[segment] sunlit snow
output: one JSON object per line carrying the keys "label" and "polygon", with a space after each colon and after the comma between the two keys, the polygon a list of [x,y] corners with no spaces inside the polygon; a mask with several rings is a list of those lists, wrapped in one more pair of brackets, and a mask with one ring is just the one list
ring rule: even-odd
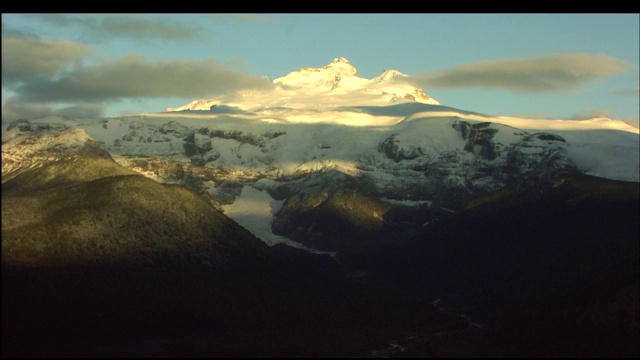
{"label": "sunlit snow", "polygon": [[[436,159],[444,153],[459,151],[460,161],[472,163],[477,160],[473,153],[460,151],[465,145],[465,139],[452,127],[461,122],[472,124],[490,122],[498,131],[492,139],[506,147],[521,141],[523,133],[543,132],[559,135],[567,141],[562,145],[573,164],[586,174],[624,181],[640,181],[639,158],[639,130],[622,121],[605,118],[578,121],[561,119],[547,120],[485,115],[440,105],[419,87],[406,82],[405,75],[395,70],[384,70],[380,76],[370,79],[359,78],[355,69],[345,58],[337,58],[323,68],[302,68],[274,81],[274,88],[269,90],[236,92],[211,99],[201,99],[163,113],[152,113],[100,119],[75,119],[53,116],[29,120],[30,124],[84,129],[74,139],[71,132],[60,139],[68,146],[83,143],[88,135],[110,152],[119,163],[126,163],[128,158],[160,158],[188,165],[192,160],[185,152],[185,137],[190,134],[197,145],[211,147],[202,155],[203,167],[224,170],[225,180],[244,182],[242,193],[231,204],[222,206],[225,213],[269,244],[282,243],[300,247],[297,243],[271,233],[270,224],[281,203],[272,199],[264,189],[271,187],[274,179],[319,171],[334,170],[351,175],[366,176],[381,187],[424,175],[413,170],[411,161],[394,161],[381,152],[378,145],[385,140],[394,139],[407,151],[419,150],[422,162]],[[2,157],[4,173],[19,166],[35,166],[35,160],[29,158],[35,148],[15,146],[21,134],[14,129],[3,133]],[[406,205],[418,205],[430,199],[397,198],[387,200]],[[136,167],[137,172],[160,181],[157,173]],[[464,182],[462,175],[450,174],[447,180],[454,184]],[[219,132],[214,136],[201,135],[200,130]],[[472,179],[474,184],[481,184],[486,178]]]}
{"label": "sunlit snow", "polygon": [[274,200],[267,192],[258,190],[251,187],[245,186],[240,195],[232,204],[222,206],[224,213],[258,237],[271,246],[280,243],[299,248],[315,253],[322,254],[335,255],[335,252],[325,252],[305,247],[282,236],[274,235],[271,231],[271,225],[274,214],[282,205],[282,201]]}

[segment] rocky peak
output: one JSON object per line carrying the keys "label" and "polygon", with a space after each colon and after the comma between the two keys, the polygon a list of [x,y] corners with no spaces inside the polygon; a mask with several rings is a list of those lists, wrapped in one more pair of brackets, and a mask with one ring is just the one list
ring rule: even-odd
{"label": "rocky peak", "polygon": [[406,77],[406,74],[403,73],[397,70],[390,69],[386,69],[388,70],[384,70],[378,77],[375,78],[379,81],[386,81],[398,76]]}
{"label": "rocky peak", "polygon": [[346,58],[342,57],[338,58],[334,58],[332,62],[322,68],[329,70],[333,70],[342,74],[356,76],[357,72],[356,68],[352,66]]}

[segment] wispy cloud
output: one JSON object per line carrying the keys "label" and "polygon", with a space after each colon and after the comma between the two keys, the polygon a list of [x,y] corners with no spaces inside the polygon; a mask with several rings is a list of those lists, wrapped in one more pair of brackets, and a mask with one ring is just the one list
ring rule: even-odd
{"label": "wispy cloud", "polygon": [[5,25],[5,23],[1,23],[1,29],[2,37],[19,37],[34,38],[38,38],[38,36],[35,32],[23,29],[20,29]]}
{"label": "wispy cloud", "polygon": [[640,89],[623,89],[625,90],[621,90],[613,91],[612,93],[617,95],[630,96],[636,97],[640,96]]}
{"label": "wispy cloud", "polygon": [[586,120],[596,118],[609,118],[611,113],[611,109],[593,108],[584,108],[577,113],[572,116],[571,119],[576,120]]}
{"label": "wispy cloud", "polygon": [[236,70],[242,61],[238,59],[223,64],[214,59],[196,60],[149,60],[136,54],[113,59],[97,59],[88,57],[91,53],[88,45],[66,40],[46,40],[35,38],[32,33],[25,34],[13,33],[15,36],[3,36],[2,41],[2,77],[3,97],[2,122],[23,118],[30,118],[53,114],[58,114],[76,117],[98,117],[104,115],[106,103],[118,101],[157,98],[174,98],[189,99],[207,97],[243,89],[257,89],[270,87],[274,84],[266,78],[250,76]]}
{"label": "wispy cloud", "polygon": [[[575,114],[571,116],[571,119],[576,120],[588,120],[596,118],[613,118],[612,115],[613,111],[610,109],[597,108],[593,107],[584,108]],[[621,120],[637,128],[640,126],[640,120],[638,116],[629,116],[625,118],[616,118],[616,120]]]}
{"label": "wispy cloud", "polygon": [[142,17],[138,15],[114,14],[102,14],[98,15],[82,14],[78,15],[74,14],[49,14],[45,15],[40,15],[42,19],[54,25],[61,26],[79,26],[83,35],[99,39],[116,38],[127,38],[135,40],[147,40],[151,39],[172,40],[183,40],[195,38],[201,35],[203,30],[198,27],[185,25],[171,20],[170,17],[160,14],[153,14]]}
{"label": "wispy cloud", "polygon": [[213,58],[199,61],[179,60],[171,60],[150,62],[140,56],[131,55],[114,60],[104,60],[97,65],[73,68],[73,71],[62,72],[55,77],[30,79],[13,89],[23,101],[34,102],[109,101],[130,98],[153,98],[158,97],[195,98],[215,95],[223,92],[253,88],[266,88],[274,85],[266,78],[249,76],[226,68]]}
{"label": "wispy cloud", "polygon": [[410,76],[411,80],[432,88],[484,88],[503,89],[515,92],[550,92],[573,91],[580,89],[585,83],[625,71],[634,66],[629,62],[603,54],[572,53],[570,54],[558,54],[528,59],[505,59],[472,63],[446,68],[438,71]]}
{"label": "wispy cloud", "polygon": [[77,63],[81,58],[89,53],[88,49],[84,46],[74,42],[62,40],[43,40],[30,38],[6,37],[2,39],[2,82],[4,86],[17,81],[21,81],[44,75],[52,75],[74,63]]}
{"label": "wispy cloud", "polygon": [[54,114],[67,116],[77,118],[97,118],[103,116],[105,111],[105,106],[101,104],[85,104],[69,106],[57,108],[42,104],[25,102],[16,97],[9,97],[2,106],[2,122],[6,124],[14,120],[21,119],[30,119]]}
{"label": "wispy cloud", "polygon": [[640,118],[637,116],[630,116],[622,120],[629,124],[637,128],[640,128]]}
{"label": "wispy cloud", "polygon": [[267,16],[251,14],[212,14],[211,16],[218,20],[230,19],[234,19],[250,23],[259,24],[271,24],[277,21],[272,18]]}

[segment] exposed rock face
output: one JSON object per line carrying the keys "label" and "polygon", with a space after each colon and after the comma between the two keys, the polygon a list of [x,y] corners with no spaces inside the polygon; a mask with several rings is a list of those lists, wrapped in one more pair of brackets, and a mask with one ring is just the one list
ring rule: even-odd
{"label": "exposed rock face", "polygon": [[[328,204],[338,204],[348,212],[339,216],[356,217],[365,222],[377,223],[384,214],[364,207],[350,207],[342,195],[349,191],[372,201],[383,204],[385,199],[414,202],[405,204],[385,205],[398,213],[409,214],[403,222],[405,227],[417,229],[436,214],[459,209],[476,197],[510,184],[521,183],[529,177],[547,173],[577,171],[566,154],[567,143],[558,135],[547,133],[531,133],[488,122],[472,122],[454,119],[446,132],[450,138],[448,143],[433,145],[434,139],[415,137],[419,126],[433,126],[426,122],[410,122],[385,131],[378,138],[378,142],[364,142],[343,160],[338,160],[344,153],[350,137],[357,136],[355,129],[337,134],[332,126],[325,126],[322,131],[306,135],[313,147],[304,154],[290,153],[283,150],[293,138],[282,128],[265,126],[242,131],[220,126],[191,128],[173,121],[157,124],[150,122],[111,119],[104,125],[126,129],[126,134],[112,144],[102,144],[119,155],[114,159],[124,167],[164,183],[185,185],[215,205],[231,204],[245,185],[269,192],[276,199],[287,201],[284,209],[276,214],[274,230],[278,233],[326,250],[336,250],[361,233],[366,237],[383,236],[381,232],[368,226],[363,233],[359,230],[340,240],[330,230],[336,214],[331,212]],[[3,148],[3,168],[9,170],[14,157],[23,149],[29,149],[30,143],[42,135],[87,150],[106,158],[110,155],[85,133],[74,133],[82,130],[59,131],[69,125],[56,123],[35,125],[23,120],[11,130],[12,137]],[[309,204],[308,195],[312,198],[321,194],[331,200],[310,213],[302,204]],[[52,144],[41,151],[47,156],[62,145]],[[67,133],[87,140],[74,145],[78,141],[66,139]],[[302,165],[292,168],[286,157]],[[312,228],[311,224],[318,221],[326,225]],[[37,161],[38,157],[31,154],[28,161]],[[347,222],[342,227],[351,229],[353,224]],[[19,146],[19,138],[28,144]]]}
{"label": "exposed rock face", "polygon": [[[428,148],[428,143],[420,144],[413,140],[408,141],[405,133],[393,133],[376,144],[376,149],[362,148],[360,157],[356,154],[356,166],[362,170],[359,176],[371,178],[378,194],[394,199],[435,200],[442,189],[459,188],[469,193],[468,200],[479,193],[494,190],[531,172],[546,169],[573,169],[572,161],[566,157],[566,142],[555,134],[519,132],[520,141],[504,144],[495,136],[502,131],[511,131],[506,127],[489,123],[471,123],[464,121],[454,121],[451,130],[458,132],[462,140],[461,147],[436,151]],[[223,175],[229,180],[232,171],[237,182],[249,184],[266,177],[275,181],[269,191],[276,193],[279,186],[284,186],[293,178],[304,175],[303,170],[289,174],[278,168],[282,163],[281,143],[288,139],[286,132],[270,130],[262,133],[235,131],[212,128],[201,128],[196,131],[162,125],[158,131],[148,125],[145,134],[153,139],[160,137],[171,128],[181,137],[185,161],[173,161],[180,166],[170,165],[172,160],[146,156],[144,160],[117,159],[123,163],[152,172],[161,179],[171,182],[184,180],[184,174],[190,171],[193,175],[191,186],[196,190],[207,192],[206,182],[213,181],[219,184]],[[328,139],[317,144],[318,155],[330,157],[333,149],[340,150],[339,139]],[[114,148],[130,157],[142,152],[140,147],[123,148],[124,142]],[[382,171],[394,177],[395,181],[386,181],[370,176],[368,171]],[[234,165],[243,163],[248,158],[256,165],[239,171],[232,170]],[[247,155],[251,149],[259,149],[260,156]],[[444,202],[441,206],[454,206]],[[307,186],[297,180],[301,187]],[[142,160],[145,166],[137,165]],[[320,164],[318,170],[326,166]]]}
{"label": "exposed rock face", "polygon": [[419,147],[416,148],[411,146],[408,148],[403,148],[399,145],[400,141],[396,138],[395,134],[390,137],[382,141],[378,146],[378,150],[383,153],[389,158],[397,162],[404,160],[411,160],[416,158],[422,155],[424,155],[424,151]]}
{"label": "exposed rock face", "polygon": [[[429,308],[423,299],[415,303],[415,309],[425,310],[417,316],[404,297],[346,276],[347,272],[328,256],[313,255],[284,245],[269,247],[215,208],[200,196],[184,187],[159,183],[118,165],[83,132],[72,129],[54,134],[19,133],[3,144],[3,155],[15,160],[3,175],[2,194],[2,279],[3,357],[42,357],[167,355],[194,356],[339,356],[346,349],[355,356],[368,354],[379,342],[366,327],[370,324],[390,332],[422,323],[437,323],[433,331],[457,324]],[[198,167],[168,162],[158,168],[174,169],[164,175],[185,179]],[[153,169],[154,163],[143,159],[133,159],[135,165]],[[353,346],[354,338],[365,339],[365,345]],[[309,346],[322,333],[322,344]],[[21,146],[36,145],[29,153]],[[392,307],[400,312],[376,311]]]}
{"label": "exposed rock face", "polygon": [[[542,171],[551,169],[564,170],[572,169],[573,167],[570,161],[564,155],[565,151],[563,149],[565,141],[563,138],[554,134],[542,133],[537,133],[524,136],[520,142],[511,146],[507,155],[507,166],[506,170],[510,172],[515,176],[520,176],[532,171]],[[530,154],[533,150],[538,154],[535,162],[530,161],[531,157]]]}
{"label": "exposed rock face", "polygon": [[[468,299],[473,315],[489,315],[491,329],[468,342],[489,344],[490,355],[543,356],[638,355],[638,221],[637,157],[627,156],[630,149],[637,150],[637,134],[617,122],[599,123],[598,132],[553,132],[555,128],[592,129],[587,123],[549,124],[549,132],[527,131],[502,124],[522,124],[525,129],[548,129],[525,119],[508,120],[440,106],[395,69],[371,80],[359,78],[349,62],[341,58],[322,68],[304,68],[274,82],[273,92],[246,91],[226,98],[193,102],[185,113],[168,113],[88,120],[54,117],[14,122],[2,139],[3,350],[7,333],[20,354],[48,355],[64,339],[61,355],[94,355],[75,348],[89,331],[90,346],[106,347],[104,333],[120,341],[133,333],[144,346],[153,338],[177,354],[236,356],[371,355],[369,342],[382,328],[395,336],[411,329],[411,339],[430,339],[414,354],[434,357],[460,354],[457,325],[469,330],[472,320],[463,312],[452,324],[434,316],[440,295]],[[269,247],[223,214],[234,206],[265,235],[278,242],[281,236],[337,255],[318,255],[280,244]],[[634,183],[624,183],[577,175],[591,166],[624,159],[612,167]],[[31,354],[33,330],[39,334],[39,349]],[[474,348],[463,355],[486,355]],[[355,344],[359,351],[341,353]],[[602,142],[591,135],[611,137]]]}
{"label": "exposed rock face", "polygon": [[[473,199],[509,184],[516,187],[526,187],[534,178],[536,182],[550,179],[558,173],[578,172],[565,155],[565,140],[556,135],[541,133],[532,134],[522,133],[520,141],[506,146],[494,137],[500,130],[489,123],[470,124],[460,120],[452,125],[465,142],[462,149],[441,153],[435,158],[420,147],[404,145],[396,133],[379,143],[378,151],[398,165],[392,168],[399,180],[382,187],[374,181],[329,181],[323,182],[323,192],[318,192],[311,182],[300,181],[294,195],[288,198],[274,222],[274,231],[309,245],[329,250],[343,250],[349,247],[345,243],[361,237],[360,244],[366,243],[371,248],[382,243],[389,244],[385,239],[395,238],[398,242],[423,225],[450,211],[461,209]],[[380,201],[381,197],[396,199],[429,200],[429,206],[409,206]],[[405,214],[391,222],[387,217],[386,213]],[[350,192],[359,201],[349,201],[344,195]],[[401,165],[412,162],[419,165]],[[409,171],[415,175],[406,176]]]}

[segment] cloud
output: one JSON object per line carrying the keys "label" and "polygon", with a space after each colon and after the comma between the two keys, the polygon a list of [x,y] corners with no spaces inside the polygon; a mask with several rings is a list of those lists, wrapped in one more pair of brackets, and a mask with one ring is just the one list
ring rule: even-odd
{"label": "cloud", "polygon": [[624,89],[626,90],[621,90],[613,91],[612,93],[617,95],[630,96],[636,97],[640,96],[640,89]]}
{"label": "cloud", "polygon": [[173,21],[169,18],[160,14],[150,14],[153,18],[142,17],[134,15],[116,14],[92,15],[85,14],[79,15],[57,14],[48,14],[46,15],[39,15],[42,19],[54,25],[61,26],[80,26],[82,35],[102,39],[107,39],[115,37],[132,39],[137,40],[160,39],[167,40],[186,40],[198,37],[203,31],[200,27],[187,26]]}
{"label": "cloud", "polygon": [[49,106],[38,104],[33,104],[22,102],[17,97],[13,97],[6,100],[2,107],[2,122],[10,122],[19,119],[26,119],[44,116],[53,113],[53,109]]}
{"label": "cloud", "polygon": [[636,128],[640,128],[640,118],[637,116],[630,116],[622,120],[624,121],[630,125]]}
{"label": "cloud", "polygon": [[261,15],[261,16],[256,15],[252,14],[210,14],[209,16],[219,21],[220,20],[224,21],[228,19],[233,19],[249,23],[258,24],[271,24],[276,22],[274,18]]}
{"label": "cloud", "polygon": [[578,90],[583,84],[603,77],[619,73],[634,67],[629,62],[603,54],[573,53],[569,54],[559,54],[529,59],[506,59],[472,63],[452,67],[429,73],[412,76],[411,80],[416,81],[425,86],[445,88],[485,88],[504,89],[514,92],[550,92],[573,91]]}
{"label": "cloud", "polygon": [[50,76],[74,63],[77,63],[81,58],[89,53],[88,49],[83,45],[69,41],[61,40],[44,40],[28,38],[10,37],[3,37],[1,46],[2,50],[2,80],[3,86],[15,82],[44,75]]}
{"label": "cloud", "polygon": [[15,27],[6,26],[4,22],[1,25],[1,29],[2,37],[19,37],[34,38],[38,38],[38,35],[34,32],[22,29],[14,28]]}
{"label": "cloud", "polygon": [[572,116],[571,119],[576,120],[587,120],[595,118],[609,118],[612,111],[608,109],[596,108],[583,108],[577,113]]}
{"label": "cloud", "polygon": [[[613,118],[611,109],[593,108],[584,108],[570,118],[576,120],[588,120],[596,118]],[[629,116],[625,118],[616,118],[616,120],[621,120],[636,128],[640,127],[639,126],[640,120],[638,116]]]}
{"label": "cloud", "polygon": [[59,114],[75,118],[90,118],[88,119],[98,118],[104,116],[105,110],[105,105],[92,103],[93,104],[82,104],[69,106],[54,110],[56,114]]}
{"label": "cloud", "polygon": [[103,60],[99,65],[74,68],[72,71],[62,72],[54,78],[35,78],[25,82],[14,89],[17,95],[28,102],[81,102],[121,100],[127,98],[155,98],[159,97],[176,98],[193,98],[204,97],[235,90],[272,87],[273,83],[266,78],[249,76],[236,71],[229,70],[214,59],[207,59],[199,61],[175,60],[150,62],[138,55],[131,55],[114,60]]}
{"label": "cloud", "polygon": [[16,97],[9,97],[2,106],[2,122],[4,126],[14,120],[23,119],[31,119],[49,115],[62,115],[77,118],[98,118],[104,116],[105,106],[102,104],[85,104],[69,106],[68,107],[56,108],[38,103],[33,103],[25,102]]}

